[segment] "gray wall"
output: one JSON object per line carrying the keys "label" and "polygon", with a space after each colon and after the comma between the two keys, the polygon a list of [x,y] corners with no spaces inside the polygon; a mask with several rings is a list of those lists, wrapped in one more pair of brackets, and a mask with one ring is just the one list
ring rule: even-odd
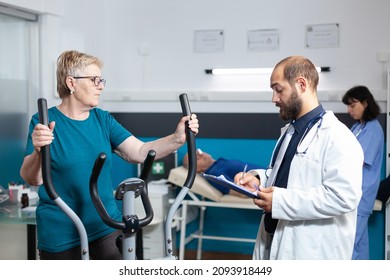
{"label": "gray wall", "polygon": [[[296,1],[272,1],[246,0],[242,1],[222,0],[209,0],[186,1],[179,0],[161,1],[150,0],[136,1],[106,1],[102,0],[84,1],[71,0],[64,6],[62,27],[63,31],[57,33],[63,48],[81,47],[86,51],[97,54],[105,60],[108,80],[110,87],[106,90],[177,90],[268,90],[268,82],[260,84],[258,78],[247,79],[243,82],[230,78],[220,83],[203,74],[203,69],[213,67],[271,67],[281,58],[294,54],[301,54],[312,58],[316,64],[330,66],[333,70],[322,82],[322,88],[328,90],[345,89],[356,83],[363,83],[375,89],[383,88],[383,65],[377,61],[377,52],[384,50],[390,51],[390,38],[387,33],[390,22],[388,15],[390,4],[387,0],[377,0],[369,2],[365,0],[323,1],[300,0]],[[340,46],[336,48],[311,49],[305,48],[305,25],[326,23],[340,23]],[[225,33],[225,48],[223,52],[217,53],[201,54],[193,52],[194,30],[223,29]],[[247,30],[277,28],[280,35],[280,46],[278,51],[247,52]],[[148,46],[150,54],[145,57],[139,54],[138,48],[142,46]]]}
{"label": "gray wall", "polygon": [[[42,94],[50,99],[49,104],[59,103],[54,97],[54,64],[59,53],[66,49],[76,49],[97,55],[105,61],[104,74],[108,81],[102,106],[113,111],[181,111],[176,99],[179,92],[188,92],[194,102],[194,111],[212,112],[219,111],[264,111],[275,112],[274,106],[270,103],[269,76],[212,77],[204,74],[204,69],[214,67],[271,67],[283,57],[297,54],[309,57],[319,66],[331,66],[331,73],[320,74],[320,97],[338,111],[344,111],[346,107],[334,104],[345,90],[357,84],[364,84],[373,90],[379,100],[386,100],[386,85],[385,72],[390,62],[378,62],[377,53],[383,53],[388,56],[390,49],[390,39],[388,35],[390,2],[386,0],[367,1],[363,0],[339,0],[316,1],[307,0],[285,1],[245,0],[241,1],[223,0],[205,0],[189,1],[175,0],[165,1],[145,0],[141,1],[129,0],[106,1],[102,0],[69,0],[45,1],[36,1],[47,4],[37,7],[43,14],[41,21],[41,32]],[[339,23],[339,47],[310,49],[305,46],[305,27],[309,25]],[[223,29],[225,34],[224,52],[216,53],[194,53],[194,30]],[[247,51],[247,31],[257,29],[277,29],[279,34],[279,48],[273,51],[251,52]],[[139,47],[148,49],[148,55],[140,55]]]}

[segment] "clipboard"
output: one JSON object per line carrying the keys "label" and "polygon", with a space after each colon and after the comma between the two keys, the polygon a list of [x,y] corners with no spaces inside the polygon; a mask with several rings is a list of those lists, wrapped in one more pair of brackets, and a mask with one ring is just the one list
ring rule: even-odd
{"label": "clipboard", "polygon": [[257,191],[253,192],[250,191],[245,188],[230,181],[226,179],[227,178],[223,175],[216,176],[214,175],[203,173],[201,173],[201,176],[208,180],[212,181],[220,185],[228,188],[238,192],[247,196],[251,198],[259,198],[257,195]]}

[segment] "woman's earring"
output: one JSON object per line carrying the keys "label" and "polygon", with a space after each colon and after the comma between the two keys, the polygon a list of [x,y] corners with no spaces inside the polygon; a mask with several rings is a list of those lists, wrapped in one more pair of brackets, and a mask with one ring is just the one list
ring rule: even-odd
{"label": "woman's earring", "polygon": [[74,90],[72,88],[70,91],[70,94],[73,94],[74,92]]}

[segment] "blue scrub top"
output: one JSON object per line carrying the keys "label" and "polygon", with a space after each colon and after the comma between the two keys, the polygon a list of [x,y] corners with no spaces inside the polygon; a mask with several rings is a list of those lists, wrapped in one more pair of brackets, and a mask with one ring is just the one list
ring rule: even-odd
{"label": "blue scrub top", "polygon": [[364,154],[363,177],[362,190],[363,192],[361,200],[358,207],[358,215],[367,216],[371,214],[373,208],[380,183],[384,148],[384,135],[383,130],[378,120],[374,119],[363,124],[359,122],[354,124],[351,128],[351,130],[357,138],[362,147]]}

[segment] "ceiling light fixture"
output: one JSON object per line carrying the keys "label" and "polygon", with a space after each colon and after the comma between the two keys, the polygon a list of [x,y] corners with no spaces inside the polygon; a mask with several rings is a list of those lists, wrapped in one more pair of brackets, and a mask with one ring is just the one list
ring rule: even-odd
{"label": "ceiling light fixture", "polygon": [[[205,69],[205,73],[207,74],[218,75],[252,75],[267,74],[271,74],[273,70],[273,68],[216,68],[212,69]],[[319,73],[322,72],[330,72],[330,67],[316,67],[316,68]]]}

